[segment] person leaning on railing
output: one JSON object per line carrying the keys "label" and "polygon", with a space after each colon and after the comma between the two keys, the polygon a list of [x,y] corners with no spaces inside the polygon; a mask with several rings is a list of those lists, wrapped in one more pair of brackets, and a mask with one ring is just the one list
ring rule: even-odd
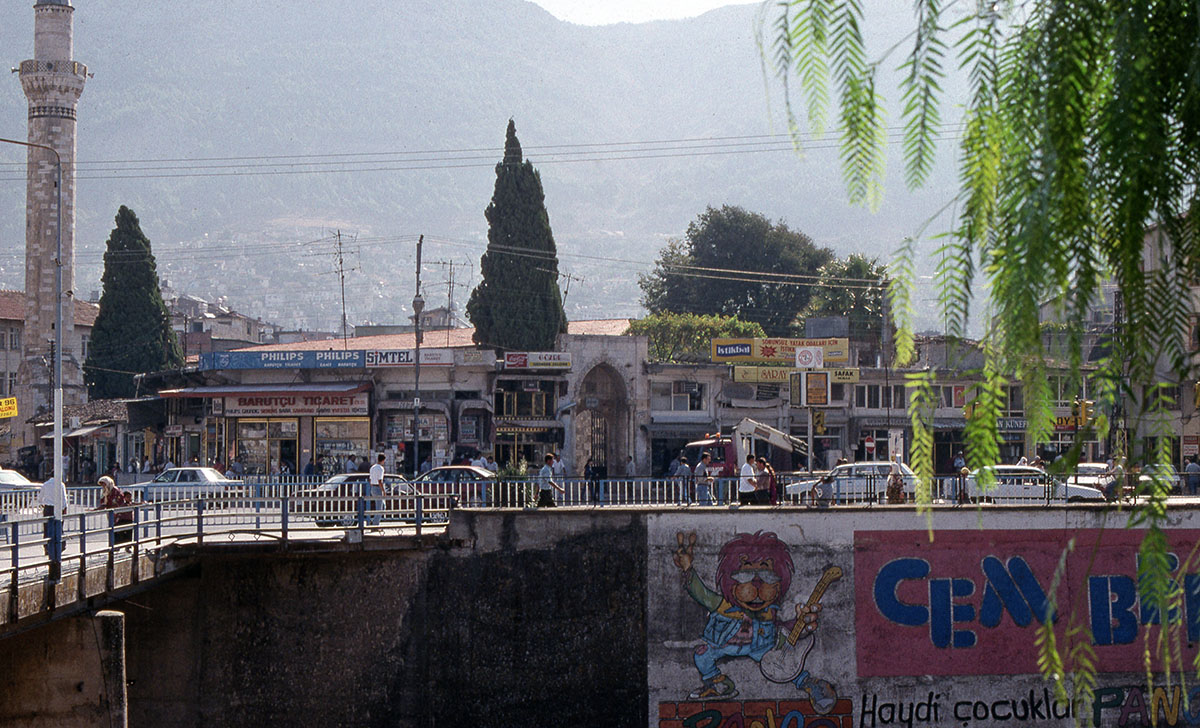
{"label": "person leaning on railing", "polygon": [[114,510],[113,522],[115,526],[114,543],[120,544],[130,542],[134,535],[132,526],[134,515],[131,509],[133,502],[132,496],[118,487],[110,476],[104,476],[97,480],[102,489],[100,504],[96,510]]}

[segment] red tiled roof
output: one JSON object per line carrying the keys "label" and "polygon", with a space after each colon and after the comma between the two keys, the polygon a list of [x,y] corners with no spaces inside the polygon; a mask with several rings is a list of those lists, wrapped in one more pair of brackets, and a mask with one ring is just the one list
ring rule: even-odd
{"label": "red tiled roof", "polygon": [[[25,296],[23,291],[0,290],[0,320],[9,321],[23,321],[25,317]],[[75,301],[75,326],[93,327],[100,308],[94,304],[82,301]]]}
{"label": "red tiled roof", "polygon": [[[347,338],[344,346],[348,349],[411,349],[415,347],[415,333],[402,333]],[[424,332],[422,346],[428,348],[457,348],[474,347],[473,336],[475,329],[471,327]],[[574,321],[568,323],[568,333],[576,335],[622,335],[628,328],[630,319],[608,319],[608,320]],[[342,339],[324,340],[262,345],[238,350],[245,351],[325,351],[343,348]]]}

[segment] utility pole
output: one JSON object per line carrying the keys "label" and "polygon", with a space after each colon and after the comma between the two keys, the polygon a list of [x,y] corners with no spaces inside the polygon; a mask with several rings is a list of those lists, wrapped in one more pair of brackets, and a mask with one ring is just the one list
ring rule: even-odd
{"label": "utility pole", "polygon": [[340,229],[336,231],[336,251],[337,271],[339,276],[341,296],[342,330],[343,348],[346,349],[348,345],[347,338],[348,338],[345,293],[345,273],[343,251]]}
{"label": "utility pole", "polygon": [[420,411],[421,407],[420,390],[420,369],[421,365],[420,350],[422,340],[421,323],[421,316],[425,302],[421,295],[421,286],[420,282],[423,235],[419,235],[416,252],[416,286],[412,306],[414,312],[415,332],[415,349],[414,362],[415,382],[413,406],[413,435],[414,439],[413,456],[413,470],[414,476],[420,475],[419,445],[420,433]]}

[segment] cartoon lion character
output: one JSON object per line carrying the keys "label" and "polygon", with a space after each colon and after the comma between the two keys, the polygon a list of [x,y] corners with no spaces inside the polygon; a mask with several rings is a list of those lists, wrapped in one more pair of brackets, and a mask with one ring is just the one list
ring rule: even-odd
{"label": "cartoon lion character", "polygon": [[[800,635],[809,635],[816,631],[820,604],[796,604],[794,620],[780,619],[781,604],[791,584],[794,567],[787,545],[778,539],[774,532],[739,533],[721,548],[716,575],[717,592],[705,585],[693,567],[693,553],[697,538],[695,533],[676,533],[678,546],[673,556],[674,563],[682,572],[686,592],[710,613],[702,635],[703,644],[696,647],[692,658],[703,683],[688,696],[692,699],[731,698],[739,694],[733,680],[721,671],[720,664],[730,659],[747,657],[759,664],[769,651],[782,647],[799,620],[801,624]],[[829,682],[815,678],[802,668],[792,682],[820,714],[833,709],[837,699],[836,689]]]}

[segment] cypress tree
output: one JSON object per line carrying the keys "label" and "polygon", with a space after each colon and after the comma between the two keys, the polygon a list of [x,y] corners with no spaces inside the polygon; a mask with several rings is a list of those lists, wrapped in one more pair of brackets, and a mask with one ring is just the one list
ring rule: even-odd
{"label": "cypress tree", "polygon": [[481,259],[481,282],[472,292],[467,305],[467,316],[475,327],[474,341],[482,346],[504,350],[523,350],[540,351],[553,349],[557,334],[566,332],[566,318],[558,285],[558,265],[556,248],[544,202],[544,195],[539,173],[523,157],[514,122],[509,119],[503,161],[496,166],[496,180],[493,197],[485,212],[489,225],[487,249]]}
{"label": "cypress tree", "polygon": [[119,398],[136,396],[133,373],[146,373],[182,366],[184,359],[159,288],[156,266],[150,242],[143,233],[133,211],[122,205],[115,218],[116,226],[110,234],[104,259],[103,287],[98,316],[93,327],[84,373],[90,398]]}

